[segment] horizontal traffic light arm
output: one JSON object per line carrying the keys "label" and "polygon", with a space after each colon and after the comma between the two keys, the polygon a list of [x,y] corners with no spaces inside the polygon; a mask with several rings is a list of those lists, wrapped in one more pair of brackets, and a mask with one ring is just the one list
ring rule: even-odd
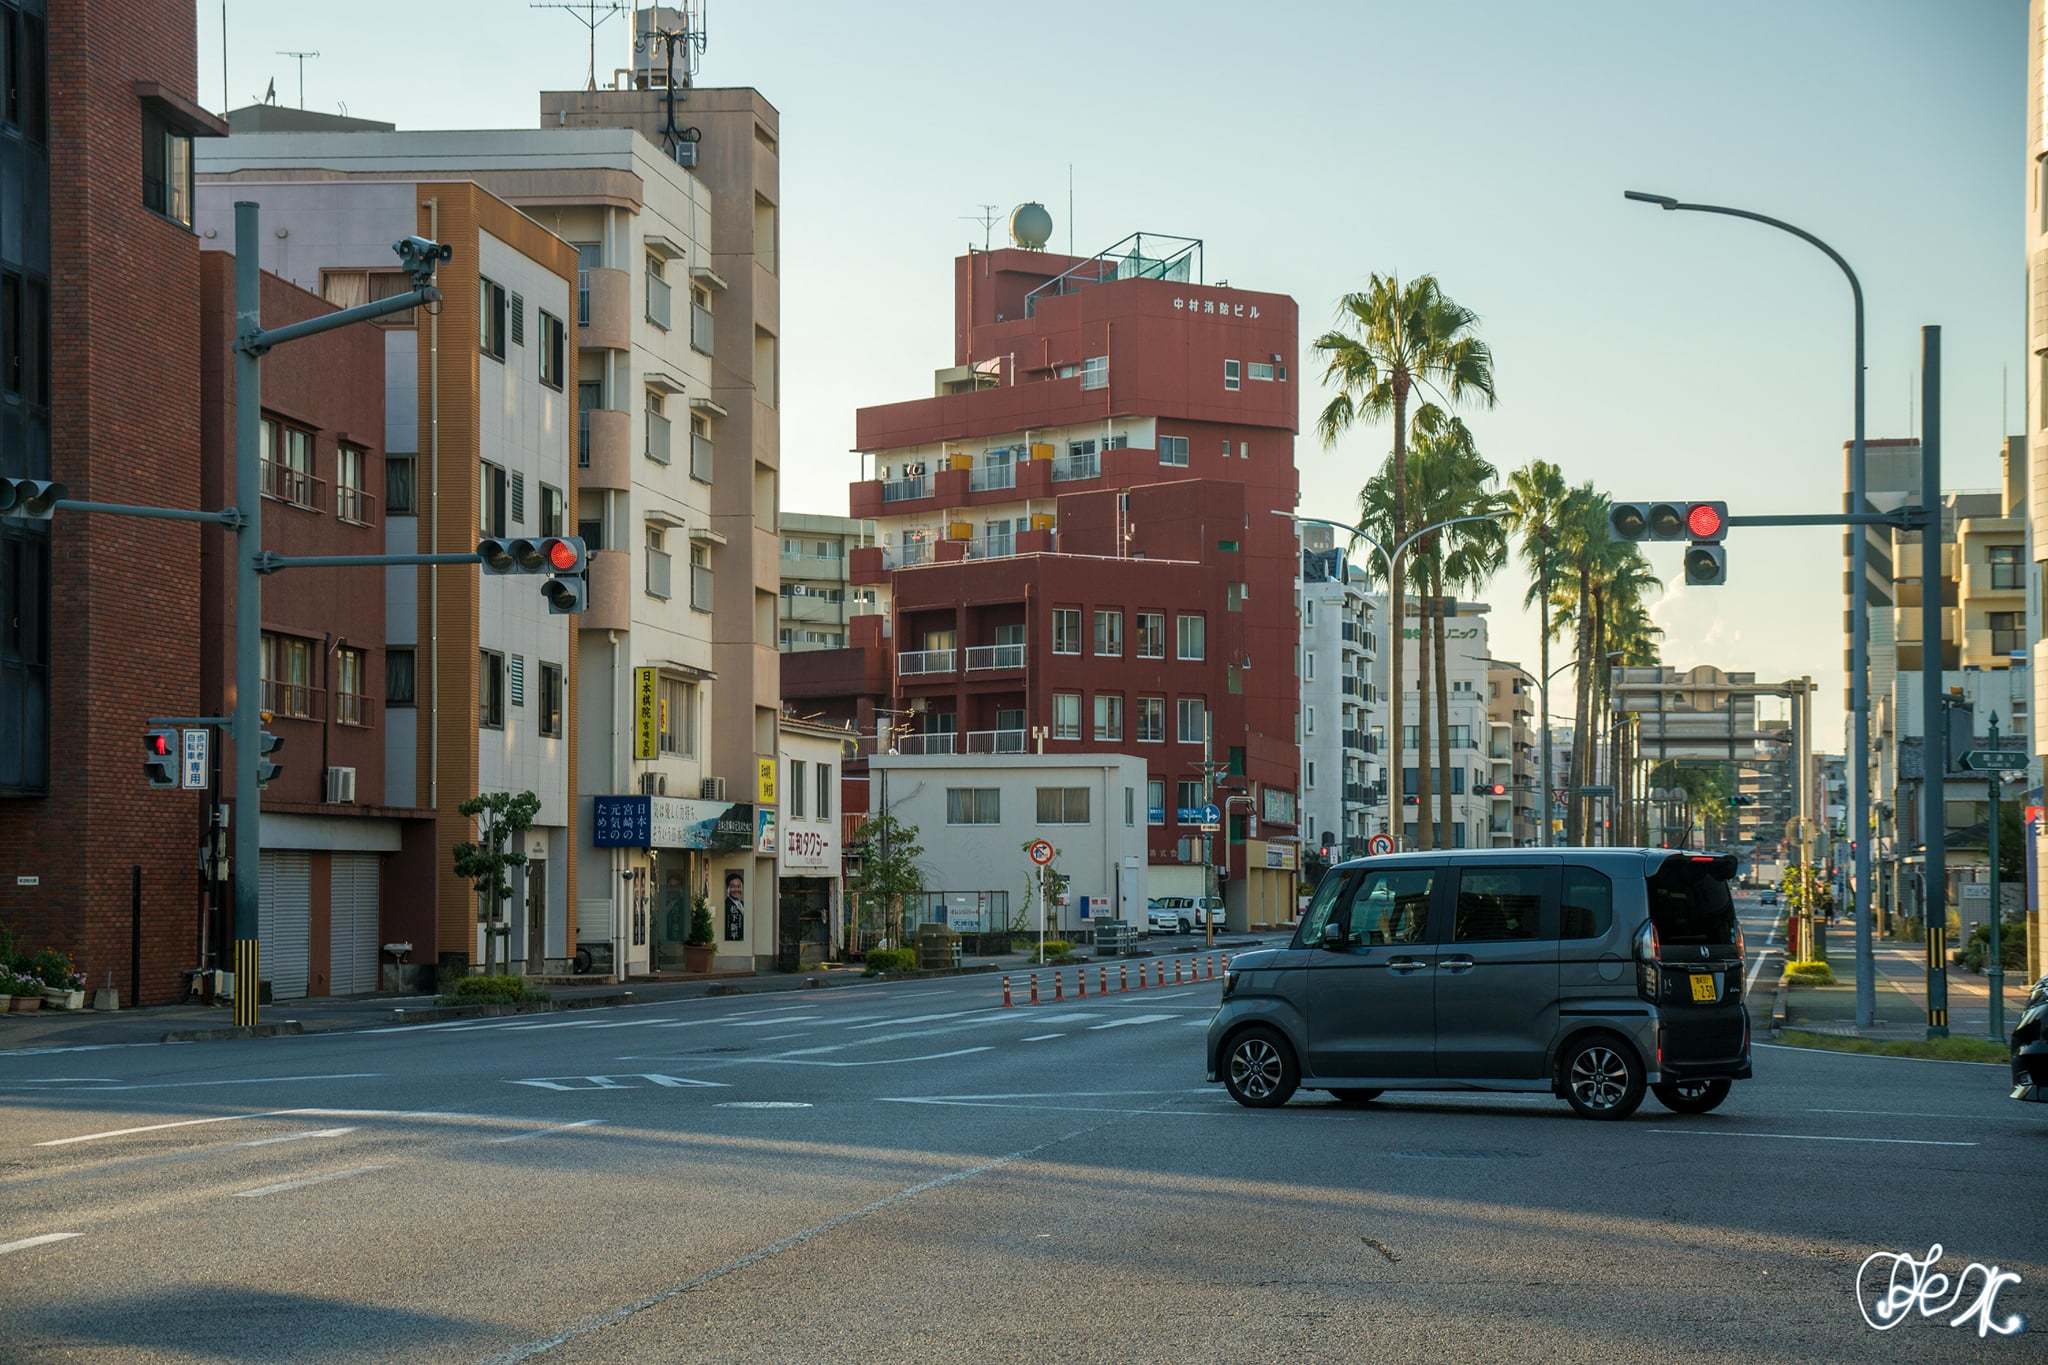
{"label": "horizontal traffic light arm", "polygon": [[237,348],[243,352],[260,356],[275,346],[349,325],[443,301],[443,293],[438,287],[429,285],[396,295],[277,327],[239,335],[236,341]]}
{"label": "horizontal traffic light arm", "polygon": [[452,566],[481,563],[479,554],[472,551],[464,553],[358,555],[295,556],[264,552],[255,557],[255,568],[258,573],[266,574],[289,568],[352,567]]}
{"label": "horizontal traffic light arm", "polygon": [[111,503],[65,498],[53,504],[52,511],[108,514],[141,518],[200,522],[239,528],[243,521],[241,513],[233,507],[216,511]]}
{"label": "horizontal traffic light arm", "polygon": [[1906,507],[1890,513],[1789,514],[1729,515],[1726,522],[1729,527],[1769,527],[1843,525],[1866,525],[1889,526],[1904,529],[1916,529],[1924,523],[1925,516],[1919,507]]}

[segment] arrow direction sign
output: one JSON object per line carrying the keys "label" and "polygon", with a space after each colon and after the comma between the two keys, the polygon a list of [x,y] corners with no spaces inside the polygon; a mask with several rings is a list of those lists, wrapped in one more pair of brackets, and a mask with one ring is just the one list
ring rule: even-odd
{"label": "arrow direction sign", "polygon": [[1965,768],[1977,771],[2025,771],[2029,764],[2029,755],[2022,751],[2000,750],[1969,750],[1962,756],[1962,763]]}

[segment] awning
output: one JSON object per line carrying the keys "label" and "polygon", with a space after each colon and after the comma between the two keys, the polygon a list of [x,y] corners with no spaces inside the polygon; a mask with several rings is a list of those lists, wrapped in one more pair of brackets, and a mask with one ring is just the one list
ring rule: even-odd
{"label": "awning", "polygon": [[708,397],[697,396],[689,399],[689,406],[692,411],[705,413],[721,418],[726,418],[729,414],[725,408]]}
{"label": "awning", "polygon": [[666,260],[681,258],[687,254],[687,249],[675,243],[672,239],[660,234],[647,234],[642,238],[646,248],[649,252]]}
{"label": "awning", "polygon": [[691,268],[689,274],[691,279],[723,292],[729,287],[724,279],[709,267],[700,265]]}
{"label": "awning", "polygon": [[651,370],[645,376],[644,382],[650,387],[658,389],[667,394],[680,394],[686,390],[682,380],[665,371],[659,370]]}

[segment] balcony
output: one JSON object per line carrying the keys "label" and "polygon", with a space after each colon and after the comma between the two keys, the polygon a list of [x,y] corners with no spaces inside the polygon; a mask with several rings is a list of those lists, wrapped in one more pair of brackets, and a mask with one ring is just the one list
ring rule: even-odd
{"label": "balcony", "polygon": [[1369,734],[1363,730],[1348,729],[1343,732],[1342,738],[1343,746],[1347,751],[1370,752]]}
{"label": "balcony", "polygon": [[957,752],[956,746],[957,736],[955,732],[940,731],[903,735],[895,740],[894,747],[899,754],[915,756],[934,755],[951,755]]}
{"label": "balcony", "polygon": [[690,436],[691,446],[690,474],[692,478],[705,483],[713,483],[714,469],[714,446],[710,439],[694,432]]}
{"label": "balcony", "polygon": [[1066,482],[1098,478],[1101,473],[1101,459],[1098,453],[1091,452],[1086,454],[1059,456],[1052,461],[1051,478],[1053,482]]}
{"label": "balcony", "polygon": [[625,631],[630,627],[630,554],[617,550],[592,551],[588,557],[588,604],[585,612],[575,620],[582,630]]}
{"label": "balcony", "polygon": [[624,351],[630,349],[629,274],[621,269],[597,267],[579,272],[579,318],[577,344],[581,347]]}
{"label": "balcony", "polygon": [[902,502],[931,497],[934,484],[930,475],[914,477],[882,482],[881,487],[881,499],[883,503]]}
{"label": "balcony", "polygon": [[[969,491],[976,492],[1015,488],[1017,479],[1016,465],[1008,460],[998,461],[978,461],[969,468]],[[887,500],[887,491],[885,487],[885,500]]]}
{"label": "balcony", "polygon": [[970,646],[966,652],[966,671],[970,673],[1003,670],[1016,670],[1024,668],[1026,647],[1022,644],[1001,644],[982,646]]}
{"label": "balcony", "polygon": [[585,410],[579,418],[588,434],[582,449],[584,472],[579,480],[580,487],[625,490],[631,487],[631,414],[621,409],[594,408]]}
{"label": "balcony", "polygon": [[693,349],[705,355],[714,354],[714,326],[712,312],[694,304],[691,308],[691,328],[690,343]]}
{"label": "balcony", "polygon": [[708,565],[692,564],[690,568],[690,604],[694,610],[708,613],[713,611],[715,582],[713,571]]}
{"label": "balcony", "polygon": [[1026,752],[1027,731],[1022,729],[993,729],[967,731],[964,752],[986,754],[1021,754]]}
{"label": "balcony", "polygon": [[339,521],[357,526],[369,526],[373,524],[375,497],[359,486],[339,483],[336,487],[336,516]]}
{"label": "balcony", "polygon": [[780,613],[782,621],[808,625],[842,625],[846,615],[846,604],[842,601],[834,601],[825,597],[809,594],[783,593],[780,598]]}
{"label": "balcony", "polygon": [[650,271],[646,278],[644,312],[646,320],[667,331],[671,324],[671,305],[672,289],[666,280]]}
{"label": "balcony", "polygon": [[650,410],[646,415],[646,458],[665,466],[671,463],[671,423],[664,415]]}
{"label": "balcony", "polygon": [[954,673],[956,666],[956,650],[951,648],[900,652],[898,658],[898,674],[903,677],[937,675]]}
{"label": "balcony", "polygon": [[645,552],[646,558],[644,589],[648,595],[665,600],[672,596],[672,557],[666,552],[649,547]]}
{"label": "balcony", "polygon": [[262,496],[285,502],[309,510],[318,510],[320,494],[326,483],[308,472],[278,461],[266,460],[260,463],[260,492]]}

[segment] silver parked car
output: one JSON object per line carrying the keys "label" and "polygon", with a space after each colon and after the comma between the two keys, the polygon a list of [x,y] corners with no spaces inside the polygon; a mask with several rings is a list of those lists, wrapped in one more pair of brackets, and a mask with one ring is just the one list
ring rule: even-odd
{"label": "silver parked car", "polygon": [[1327,1090],[1346,1103],[1366,1103],[1390,1089],[1551,1092],[1588,1118],[1624,1119],[1649,1091],[1675,1112],[1703,1113],[1723,1103],[1733,1081],[1751,1076],[1749,1021],[1743,997],[1743,944],[1728,885],[1736,860],[1725,855],[1605,848],[1446,850],[1353,860],[1324,875],[1289,947],[1243,953],[1232,960],[1223,1001],[1207,1032],[1206,1074],[1250,1108],[1283,1105],[1298,1088]]}

